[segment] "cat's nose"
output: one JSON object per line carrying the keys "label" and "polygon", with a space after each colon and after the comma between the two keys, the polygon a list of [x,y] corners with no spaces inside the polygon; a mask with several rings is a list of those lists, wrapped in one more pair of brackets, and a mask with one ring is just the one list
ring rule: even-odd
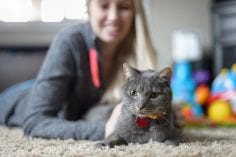
{"label": "cat's nose", "polygon": [[140,105],[142,106],[138,106],[138,110],[140,111],[144,111],[145,107],[144,105]]}
{"label": "cat's nose", "polygon": [[142,106],[138,108],[141,110],[145,110],[143,109],[146,107]]}

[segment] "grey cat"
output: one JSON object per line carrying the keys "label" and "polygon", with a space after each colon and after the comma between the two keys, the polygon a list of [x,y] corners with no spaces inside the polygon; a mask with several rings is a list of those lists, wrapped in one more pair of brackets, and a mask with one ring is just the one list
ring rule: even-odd
{"label": "grey cat", "polygon": [[171,68],[166,68],[158,72],[151,70],[140,71],[132,67],[125,63],[123,66],[124,73],[126,77],[126,82],[123,88],[122,93],[122,100],[123,104],[121,109],[121,113],[116,124],[115,129],[111,135],[106,138],[103,142],[97,145],[113,147],[116,145],[125,145],[129,143],[147,143],[150,139],[154,141],[163,142],[169,145],[178,145],[180,141],[181,137],[181,130],[175,128],[175,116],[171,106],[172,98],[172,94],[170,85],[170,81],[172,73]]}

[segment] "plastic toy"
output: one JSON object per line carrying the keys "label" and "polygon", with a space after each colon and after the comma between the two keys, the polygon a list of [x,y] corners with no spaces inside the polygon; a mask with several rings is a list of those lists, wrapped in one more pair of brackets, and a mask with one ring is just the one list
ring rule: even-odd
{"label": "plastic toy", "polygon": [[203,84],[207,84],[210,79],[210,75],[208,71],[206,70],[199,70],[195,72],[194,73],[194,78],[196,82],[198,85]]}
{"label": "plastic toy", "polygon": [[204,113],[203,114],[203,109],[200,105],[195,103],[192,107],[194,115],[196,118],[202,117]]}
{"label": "plastic toy", "polygon": [[203,85],[199,85],[196,89],[195,94],[195,100],[198,104],[203,105],[206,103],[208,98],[210,94],[210,90],[208,85],[204,84],[201,84]]}
{"label": "plastic toy", "polygon": [[[212,88],[211,91],[214,95],[214,93],[219,93],[227,91],[227,88],[225,84],[226,84],[225,81],[225,80],[227,76],[228,70],[224,68],[225,69],[222,69],[220,73],[214,80],[212,84]],[[228,84],[227,86],[229,86]]]}
{"label": "plastic toy", "polygon": [[232,124],[236,125],[236,64],[233,64],[231,69],[222,69],[221,73],[216,77],[212,84],[211,93],[207,103],[208,105],[208,116],[211,121],[218,124]]}
{"label": "plastic toy", "polygon": [[226,69],[222,69],[220,73],[215,79],[212,84],[212,88],[211,90],[213,94],[217,93],[221,93],[233,90],[236,90],[236,64],[233,64],[231,69],[230,70]]}
{"label": "plastic toy", "polygon": [[192,72],[190,63],[183,61],[175,64],[173,76],[171,83],[171,85],[173,93],[173,101],[177,103],[190,102],[192,102],[194,99],[194,92],[196,85],[196,83],[192,76]]}
{"label": "plastic toy", "polygon": [[[184,117],[200,117],[203,115],[203,111],[201,106],[195,101],[195,94],[196,82],[193,77],[190,63],[183,61],[176,63],[174,68],[174,72],[171,84],[173,93],[173,99],[174,103],[179,104],[182,106],[183,110],[182,110]],[[188,104],[187,106],[185,105]]]}
{"label": "plastic toy", "polygon": [[228,77],[227,75],[228,80],[227,79],[225,80],[229,81],[231,86],[231,90],[236,90],[236,64],[233,64],[231,68],[228,73]]}
{"label": "plastic toy", "polygon": [[183,114],[184,118],[190,118],[194,116],[194,114],[190,105],[186,104],[182,106],[182,111],[181,109],[182,112],[182,116]]}
{"label": "plastic toy", "polygon": [[225,101],[219,100],[215,101],[209,106],[208,112],[208,116],[211,121],[215,123],[222,123],[226,121],[231,115],[231,108],[229,103]]}
{"label": "plastic toy", "polygon": [[174,103],[181,105],[182,113],[188,125],[205,125],[209,126],[214,125],[236,125],[236,64],[233,65],[231,69],[223,69],[217,77],[213,80],[211,88],[207,83],[209,83],[209,72],[202,70],[192,73],[191,65],[187,62],[178,62],[175,66],[172,80],[171,85],[173,92],[174,99]]}

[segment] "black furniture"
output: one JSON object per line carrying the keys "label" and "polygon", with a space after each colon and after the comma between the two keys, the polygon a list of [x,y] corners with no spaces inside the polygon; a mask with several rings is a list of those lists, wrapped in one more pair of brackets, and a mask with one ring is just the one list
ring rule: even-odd
{"label": "black furniture", "polygon": [[46,54],[48,47],[56,33],[65,27],[73,23],[78,21],[64,21],[62,22],[48,23],[37,21],[23,23],[19,22],[15,23],[0,22],[0,92],[9,87],[15,84],[26,80],[33,79],[36,77],[39,70]]}
{"label": "black furniture", "polygon": [[213,0],[212,6],[213,24],[213,38],[214,42],[213,59],[214,64],[213,68],[213,72],[215,76],[219,73],[222,68],[231,68],[232,64],[236,62],[236,0]]}

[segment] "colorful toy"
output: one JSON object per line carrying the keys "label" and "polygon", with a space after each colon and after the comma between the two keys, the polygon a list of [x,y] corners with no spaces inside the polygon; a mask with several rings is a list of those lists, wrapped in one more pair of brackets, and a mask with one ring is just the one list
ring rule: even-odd
{"label": "colorful toy", "polygon": [[196,118],[202,117],[204,115],[203,110],[203,109],[199,104],[195,103],[192,107],[194,115]]}
{"label": "colorful toy", "polygon": [[182,107],[182,111],[181,109],[182,113],[182,116],[183,114],[184,118],[190,118],[194,116],[194,114],[192,110],[192,107],[188,104],[184,104]]}
{"label": "colorful toy", "polygon": [[[191,64],[185,61],[181,61],[181,62],[176,63],[174,68],[174,72],[171,84],[173,93],[173,100],[175,104],[182,104],[180,105],[184,108],[183,109],[182,111],[185,117],[191,117],[189,116],[196,117],[200,117],[203,115],[203,111],[201,106],[195,101],[195,94],[196,82],[193,77],[192,73]],[[186,107],[186,102],[189,105],[187,106]]]}
{"label": "colorful toy", "polygon": [[194,92],[196,85],[196,83],[192,76],[192,72],[190,63],[183,61],[175,64],[174,69],[173,77],[172,78],[171,85],[173,93],[173,101],[177,103],[192,102],[194,99]]}
{"label": "colorful toy", "polygon": [[228,75],[226,81],[229,81],[231,86],[230,87],[231,89],[229,90],[236,90],[236,64],[233,64],[231,68],[228,73]]}
{"label": "colorful toy", "polygon": [[209,72],[202,70],[193,73],[189,62],[179,62],[175,64],[173,76],[172,80],[171,85],[173,92],[174,100],[174,104],[178,104],[181,105],[183,115],[188,125],[216,125],[236,125],[236,64],[233,65],[231,69],[223,69],[217,77],[213,80],[211,88],[207,83],[209,83]]}
{"label": "colorful toy", "polygon": [[231,108],[229,103],[225,101],[219,100],[215,101],[209,106],[208,112],[208,116],[211,121],[215,123],[224,123],[231,115]]}
{"label": "colorful toy", "polygon": [[208,105],[208,116],[211,121],[218,124],[235,124],[236,126],[236,64],[234,64],[231,69],[222,69],[221,73],[216,77],[212,84],[211,94],[209,98],[207,103]]}
{"label": "colorful toy", "polygon": [[221,93],[229,91],[236,90],[236,64],[233,64],[231,69],[230,70],[226,69],[225,68],[221,70],[220,74],[216,77],[212,84],[212,88],[211,90],[213,94],[217,93]]}
{"label": "colorful toy", "polygon": [[206,70],[196,70],[198,71],[194,72],[194,78],[198,85],[203,84],[207,84],[210,79],[210,75],[208,71]]}
{"label": "colorful toy", "polygon": [[227,76],[228,70],[224,68],[225,69],[222,69],[219,75],[213,80],[211,92],[214,94],[215,93],[219,93],[227,91],[227,86],[229,86],[228,84],[226,87],[227,82],[226,84],[225,80]]}
{"label": "colorful toy", "polygon": [[203,105],[206,103],[208,98],[210,94],[210,90],[208,85],[204,84],[201,84],[203,85],[199,85],[196,89],[195,94],[195,100],[198,104]]}

